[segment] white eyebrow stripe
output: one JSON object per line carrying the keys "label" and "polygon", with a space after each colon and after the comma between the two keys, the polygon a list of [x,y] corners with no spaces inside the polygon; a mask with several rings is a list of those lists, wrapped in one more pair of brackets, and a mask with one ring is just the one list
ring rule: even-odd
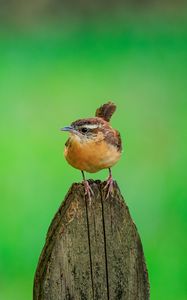
{"label": "white eyebrow stripe", "polygon": [[85,124],[79,127],[80,128],[84,128],[93,129],[98,128],[101,126],[98,124]]}

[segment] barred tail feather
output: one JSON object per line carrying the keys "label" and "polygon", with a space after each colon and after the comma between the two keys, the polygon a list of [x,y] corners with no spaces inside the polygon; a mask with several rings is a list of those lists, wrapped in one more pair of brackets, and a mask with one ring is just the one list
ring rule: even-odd
{"label": "barred tail feather", "polygon": [[99,108],[96,111],[95,116],[98,117],[102,118],[106,121],[109,122],[112,116],[116,109],[116,105],[114,103],[110,102],[107,103],[103,105]]}

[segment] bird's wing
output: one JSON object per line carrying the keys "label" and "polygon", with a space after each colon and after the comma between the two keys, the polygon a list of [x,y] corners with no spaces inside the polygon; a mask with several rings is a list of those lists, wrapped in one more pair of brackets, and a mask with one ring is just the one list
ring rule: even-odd
{"label": "bird's wing", "polygon": [[105,136],[105,138],[106,142],[116,147],[118,151],[120,151],[121,153],[122,149],[122,144],[121,137],[119,131],[118,131],[114,129],[115,130],[108,130]]}

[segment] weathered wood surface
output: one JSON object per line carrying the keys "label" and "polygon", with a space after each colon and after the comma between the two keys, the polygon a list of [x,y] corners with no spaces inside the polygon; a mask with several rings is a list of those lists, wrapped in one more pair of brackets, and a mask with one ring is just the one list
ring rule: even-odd
{"label": "weathered wood surface", "polygon": [[74,183],[67,195],[65,200],[60,207],[51,224],[48,231],[45,245],[41,254],[35,276],[33,300],[92,300],[149,300],[149,289],[148,276],[141,242],[135,225],[132,220],[127,207],[116,183],[113,197],[105,198],[104,184],[99,181],[90,181],[90,185],[94,192],[91,207],[85,198],[83,185]]}

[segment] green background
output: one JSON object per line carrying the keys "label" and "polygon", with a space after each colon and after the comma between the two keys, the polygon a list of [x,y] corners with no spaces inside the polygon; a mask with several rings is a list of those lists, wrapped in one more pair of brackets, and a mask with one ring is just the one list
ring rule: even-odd
{"label": "green background", "polygon": [[[51,220],[72,183],[81,181],[81,173],[67,164],[63,156],[63,149],[68,134],[59,131],[60,127],[68,125],[76,119],[93,116],[97,107],[108,100],[113,100],[118,108],[112,119],[112,125],[121,132],[124,149],[122,159],[113,169],[113,176],[117,181],[129,207],[133,218],[137,226],[143,243],[150,279],[152,300],[187,300],[187,243],[186,239],[187,225],[186,177],[187,149],[186,134],[187,108],[187,15],[183,10],[180,15],[157,13],[139,14],[97,15],[97,18],[71,19],[61,22],[48,21],[26,26],[0,26],[0,123],[1,141],[0,145],[1,175],[0,183],[1,191],[0,222],[0,300],[32,300],[32,291],[33,279],[39,255],[44,244],[46,232]],[[104,180],[108,174],[106,170],[96,174],[87,174],[87,177]]]}

